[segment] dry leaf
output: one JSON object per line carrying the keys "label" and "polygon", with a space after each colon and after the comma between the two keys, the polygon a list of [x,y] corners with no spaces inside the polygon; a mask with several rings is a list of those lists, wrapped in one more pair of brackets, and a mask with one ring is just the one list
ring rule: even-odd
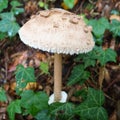
{"label": "dry leaf", "polygon": [[10,88],[13,92],[15,90],[16,86],[16,82],[12,82],[11,84],[10,82]]}
{"label": "dry leaf", "polygon": [[[31,90],[42,89],[43,88],[40,84],[39,86],[37,82],[29,82],[24,89],[25,90]],[[15,91],[16,86],[16,82],[12,82],[10,85],[10,91]]]}
{"label": "dry leaf", "polygon": [[111,82],[110,81],[110,76],[109,72],[107,68],[104,68],[104,77],[107,83]]}
{"label": "dry leaf", "polygon": [[46,86],[44,90],[45,90],[48,95],[50,95],[50,94],[52,90],[53,89],[49,86]]}
{"label": "dry leaf", "polygon": [[99,70],[99,76],[98,81],[99,79],[99,84],[100,88],[102,88],[102,84],[105,77],[105,68],[104,67],[100,67]]}
{"label": "dry leaf", "polygon": [[25,90],[30,90],[30,89],[34,90],[38,88],[38,84],[35,82],[31,82],[27,84],[25,88]]}
{"label": "dry leaf", "polygon": [[110,47],[108,47],[112,49],[115,50],[115,41],[116,43],[115,39],[112,39],[110,43]]}
{"label": "dry leaf", "polygon": [[116,111],[114,111],[111,115],[109,119],[110,120],[117,120],[116,117]]}
{"label": "dry leaf", "polygon": [[115,19],[119,21],[120,21],[120,16],[116,15],[111,15],[109,19],[111,20]]}
{"label": "dry leaf", "polygon": [[13,54],[10,59],[12,59],[13,62],[8,66],[8,71],[11,72],[16,70],[16,66],[19,64],[21,64],[26,67],[26,63],[28,56],[27,51],[23,51],[25,52],[21,52]]}
{"label": "dry leaf", "polygon": [[116,111],[117,120],[120,120],[120,100],[117,101],[117,105],[116,108],[117,106]]}
{"label": "dry leaf", "polygon": [[34,58],[35,67],[39,67],[40,66],[40,62],[43,61],[45,61],[43,62],[47,61],[47,59],[46,55],[40,52],[36,52],[33,58]]}
{"label": "dry leaf", "polygon": [[97,11],[100,12],[101,12],[103,8],[102,1],[100,0],[98,0],[96,4]]}
{"label": "dry leaf", "polygon": [[25,6],[25,13],[29,15],[36,13],[38,9],[38,6],[36,1],[28,1],[26,5]]}

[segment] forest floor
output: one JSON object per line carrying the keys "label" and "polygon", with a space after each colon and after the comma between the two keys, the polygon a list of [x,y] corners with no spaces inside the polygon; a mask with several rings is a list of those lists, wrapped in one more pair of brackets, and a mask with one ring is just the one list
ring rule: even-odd
{"label": "forest floor", "polygon": [[[25,66],[31,66],[35,68],[35,74],[37,77],[37,82],[31,85],[28,85],[26,89],[40,90],[44,90],[49,96],[53,91],[53,58],[54,60],[53,54],[49,54],[48,52],[45,52],[31,48],[22,43],[18,35],[11,39],[7,38],[4,38],[6,39],[0,41],[0,86],[4,86],[4,88],[10,101],[16,99],[17,97],[15,90],[16,85],[15,78],[15,71],[17,64],[21,64]],[[103,82],[103,88],[102,88],[105,94],[106,100],[105,105],[104,105],[108,112],[109,116],[109,120],[117,120],[116,115],[117,113],[120,118],[120,68],[119,64],[120,60],[120,44],[118,44],[114,47],[117,52],[117,62],[116,64],[110,63],[106,64],[107,71],[106,73],[106,77]],[[103,16],[109,19],[111,15],[110,12],[112,9],[116,9],[120,12],[120,1],[118,0],[87,0],[83,0],[81,1],[77,1],[73,9],[68,9],[68,10],[77,14],[79,14],[84,13],[88,19],[93,18],[99,18]],[[75,103],[80,101],[79,100],[79,99],[72,96],[72,91],[75,89],[81,89],[81,85],[75,85],[74,87],[70,87],[66,86],[68,76],[69,76],[72,69],[74,65],[74,60],[75,55],[71,56],[67,55],[69,56],[63,57],[63,90],[67,91],[70,97],[70,101]],[[35,14],[41,9],[38,5],[39,0],[21,0],[24,6],[25,12],[21,15],[18,17],[18,21],[21,26],[30,18],[30,16]],[[49,69],[50,75],[40,75],[41,70],[40,72],[39,66],[40,62],[44,62],[47,61],[49,62]],[[8,116],[6,112],[7,103],[0,102],[0,120],[8,120]],[[62,0],[57,0],[54,2],[48,2],[49,8],[58,7],[59,7],[66,9],[66,7],[62,5],[61,6]],[[93,86],[91,87],[96,88],[99,87],[91,81],[88,81],[89,86]],[[109,41],[105,40],[103,44],[103,47],[108,47]],[[16,116],[16,120],[23,120],[23,118],[21,118],[20,115]],[[32,120],[31,116],[27,116],[26,120]],[[108,36],[110,40],[110,38],[112,36]]]}

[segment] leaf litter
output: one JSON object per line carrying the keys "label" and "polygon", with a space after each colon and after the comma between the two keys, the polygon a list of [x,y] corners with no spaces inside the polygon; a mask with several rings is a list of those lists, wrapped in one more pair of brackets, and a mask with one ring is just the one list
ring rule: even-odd
{"label": "leaf litter", "polygon": [[[0,65],[1,69],[0,70],[0,86],[4,85],[4,89],[6,90],[7,96],[9,100],[10,101],[17,98],[18,97],[15,93],[16,84],[15,79],[14,72],[16,69],[17,65],[21,64],[25,67],[31,66],[35,68],[35,75],[39,75],[37,77],[37,82],[32,82],[28,84],[27,85],[25,89],[30,90],[32,89],[36,91],[39,90],[44,90],[49,96],[52,92],[53,80],[52,76],[53,76],[53,58],[52,54],[40,51],[37,50],[37,51],[24,45],[17,39],[20,39],[16,37],[14,41],[12,41],[13,43],[7,42],[10,40],[6,40],[0,41],[0,48],[1,46],[0,55]],[[120,96],[119,98],[120,90],[120,67],[118,63],[120,62],[120,46],[119,42],[116,46],[114,39],[115,38],[111,39],[111,35],[106,33],[106,39],[110,39],[110,41],[106,40],[105,42],[104,40],[103,48],[109,48],[109,47],[116,50],[117,52],[117,64],[109,63],[107,63],[104,69],[104,76],[102,73],[102,75],[99,79],[100,86],[102,87],[106,95],[106,100],[109,103],[105,103],[104,107],[105,106],[107,110],[108,109],[109,116],[109,120],[114,120],[118,119],[119,120],[120,116],[116,114],[120,111]],[[78,13],[82,12],[86,14],[88,17],[98,18],[102,16],[106,17],[111,20],[111,18],[114,19],[112,18],[119,20],[120,16],[118,15],[113,16],[110,14],[110,10],[113,9],[118,9],[119,12],[120,10],[120,4],[118,0],[106,1],[98,0],[97,2],[91,1],[87,4],[86,0],[84,2],[78,1],[77,2],[75,6],[72,10],[74,12]],[[25,16],[24,20],[21,20],[22,22],[27,20],[32,15],[30,14],[35,14],[37,12],[39,8],[37,5],[37,0],[35,2],[27,1],[25,3],[25,10],[24,16]],[[74,93],[77,89],[78,91],[82,89],[84,89],[79,85],[74,85],[74,87],[66,86],[65,87],[66,82],[64,82],[64,84],[63,89],[67,91],[68,91],[70,101],[77,103],[82,101],[82,99],[75,96]],[[63,66],[64,70],[63,71],[64,77],[63,75],[63,80],[66,79],[65,76],[67,72],[65,72],[71,70],[71,60],[74,67],[74,63],[75,64],[73,60],[74,56],[72,57],[68,57],[68,59],[64,58],[63,62],[65,63]],[[8,120],[8,117],[6,113],[6,108],[8,104],[8,100],[7,102],[0,102],[0,120]],[[48,62],[49,64],[49,68],[50,76],[43,74],[39,76],[40,70],[39,68],[40,62]],[[92,81],[89,80],[85,83],[97,89],[97,85]],[[57,1],[52,5],[55,6],[60,6],[59,2]],[[31,120],[34,119],[30,116],[28,116],[27,120]],[[25,120],[18,115],[16,116],[21,120]],[[93,73],[94,69],[90,69],[90,72]],[[69,73],[67,76],[70,76],[70,71]],[[105,79],[105,82],[103,82],[103,79]],[[6,53],[8,54],[3,54]]]}

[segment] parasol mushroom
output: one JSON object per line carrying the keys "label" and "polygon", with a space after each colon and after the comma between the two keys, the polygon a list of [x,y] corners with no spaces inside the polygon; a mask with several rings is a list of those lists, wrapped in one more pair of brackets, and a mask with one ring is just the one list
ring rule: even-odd
{"label": "parasol mushroom", "polygon": [[49,99],[50,99],[48,103],[50,104],[53,102],[66,102],[67,96],[66,92],[62,91],[61,92],[62,84],[62,54],[70,54],[70,55],[82,53],[86,53],[92,50],[94,46],[94,41],[91,33],[92,29],[91,27],[86,25],[83,19],[79,16],[75,14],[59,8],[52,8],[54,9],[47,10],[43,10],[39,12],[40,13],[30,18],[31,19],[22,26],[19,31],[19,35],[22,41],[26,44],[34,48],[39,49],[53,53],[55,53],[54,56],[54,94],[51,95]]}

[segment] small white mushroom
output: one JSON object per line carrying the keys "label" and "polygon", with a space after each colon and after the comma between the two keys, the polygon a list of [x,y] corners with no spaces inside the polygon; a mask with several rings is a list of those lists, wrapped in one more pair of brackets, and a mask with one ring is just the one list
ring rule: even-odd
{"label": "small white mushroom", "polygon": [[[67,54],[74,55],[72,54],[86,53],[92,50],[94,46],[94,42],[93,37],[91,33],[91,29],[92,28],[88,27],[85,28],[86,25],[83,19],[79,16],[75,14],[62,9],[56,8],[53,9],[40,11],[40,15],[36,15],[33,17],[26,23],[21,27],[19,31],[19,35],[22,41],[26,44],[34,48],[36,48],[41,49],[41,50],[50,52],[55,53],[54,58],[54,94],[51,96],[54,96],[54,101],[57,102],[66,101],[62,100],[64,97],[63,90],[61,93],[62,85],[62,53]],[[67,97],[64,98],[67,99]]]}

